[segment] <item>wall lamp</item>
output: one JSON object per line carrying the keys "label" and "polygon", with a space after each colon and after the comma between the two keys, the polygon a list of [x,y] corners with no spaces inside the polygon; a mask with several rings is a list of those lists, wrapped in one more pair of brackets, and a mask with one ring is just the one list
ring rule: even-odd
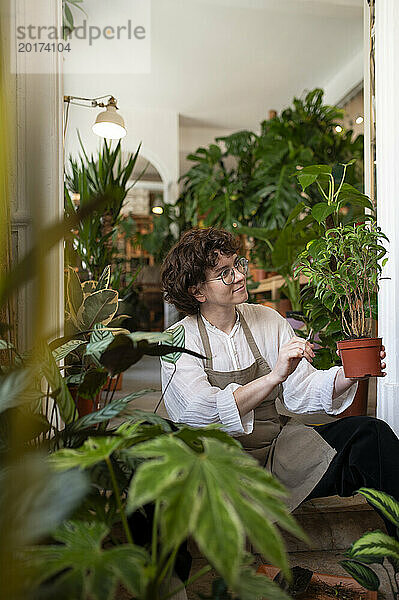
{"label": "wall lamp", "polygon": [[[64,96],[64,102],[67,103],[67,111],[64,132],[64,139],[65,136],[68,118],[69,108],[71,104],[94,108],[99,107],[107,109],[98,114],[95,122],[92,127],[93,132],[99,136],[110,139],[120,139],[126,136],[127,131],[125,125],[123,117],[117,113],[117,100],[111,94],[94,98],[88,98],[72,96]],[[98,101],[108,97],[108,103]]]}

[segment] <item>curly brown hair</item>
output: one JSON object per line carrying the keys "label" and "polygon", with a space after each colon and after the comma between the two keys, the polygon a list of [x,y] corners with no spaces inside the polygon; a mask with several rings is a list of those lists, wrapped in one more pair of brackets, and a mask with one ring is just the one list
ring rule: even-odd
{"label": "curly brown hair", "polygon": [[161,269],[161,284],[166,301],[174,305],[178,310],[186,315],[197,314],[200,303],[188,291],[191,286],[197,285],[205,280],[207,269],[213,269],[217,264],[219,257],[219,253],[230,256],[238,252],[240,248],[240,240],[227,231],[211,227],[203,229],[193,229],[185,232],[166,256]]}

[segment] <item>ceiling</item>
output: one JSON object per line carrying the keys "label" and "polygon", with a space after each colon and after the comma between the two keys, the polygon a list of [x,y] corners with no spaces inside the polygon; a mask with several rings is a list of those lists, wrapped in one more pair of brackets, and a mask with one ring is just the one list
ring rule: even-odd
{"label": "ceiling", "polygon": [[[106,75],[106,89],[116,90],[120,107],[129,106],[172,110],[180,114],[180,126],[213,127],[233,129],[256,127],[270,109],[281,109],[290,103],[294,95],[299,95],[306,89],[327,85],[363,48],[363,0],[151,0],[151,72],[147,74]],[[70,94],[94,96],[104,92],[104,80],[96,75],[65,75],[65,86]]]}

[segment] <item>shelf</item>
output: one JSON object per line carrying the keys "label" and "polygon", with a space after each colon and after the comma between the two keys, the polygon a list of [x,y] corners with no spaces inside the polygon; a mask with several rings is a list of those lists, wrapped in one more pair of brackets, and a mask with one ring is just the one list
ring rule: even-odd
{"label": "shelf", "polygon": [[[273,300],[278,299],[279,295],[279,289],[285,285],[285,280],[279,275],[277,275],[260,281],[258,287],[251,290],[251,294],[255,294],[265,292],[271,292],[271,297]],[[299,279],[300,285],[308,283],[308,278],[303,275],[301,275]]]}

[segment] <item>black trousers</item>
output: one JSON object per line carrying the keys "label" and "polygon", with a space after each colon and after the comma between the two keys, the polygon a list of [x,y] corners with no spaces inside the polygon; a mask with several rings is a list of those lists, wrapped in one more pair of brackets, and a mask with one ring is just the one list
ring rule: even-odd
{"label": "black trousers", "polygon": [[[383,491],[389,494],[399,501],[399,440],[387,423],[374,417],[360,416],[353,416],[340,419],[331,423],[314,427],[315,429],[337,452],[322,478],[306,499],[333,495],[346,496],[351,496],[361,487],[368,487]],[[394,525],[380,514],[383,519],[389,534],[399,539],[398,532]]]}

